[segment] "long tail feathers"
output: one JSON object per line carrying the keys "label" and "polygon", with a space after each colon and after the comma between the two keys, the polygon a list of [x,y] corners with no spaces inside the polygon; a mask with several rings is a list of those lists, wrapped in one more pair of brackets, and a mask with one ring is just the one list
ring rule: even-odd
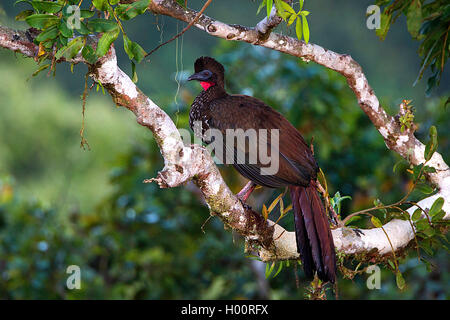
{"label": "long tail feathers", "polygon": [[301,257],[305,274],[308,278],[312,278],[316,270],[320,280],[326,281],[335,282],[336,272],[336,261],[334,245],[332,236],[327,217],[319,195],[315,188],[315,184],[313,180],[308,187],[294,186],[289,186],[294,210],[294,219],[296,235],[297,247]]}

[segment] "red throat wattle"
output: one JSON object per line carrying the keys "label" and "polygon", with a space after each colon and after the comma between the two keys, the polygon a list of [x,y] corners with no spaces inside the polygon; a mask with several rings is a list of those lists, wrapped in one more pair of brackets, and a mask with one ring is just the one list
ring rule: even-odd
{"label": "red throat wattle", "polygon": [[205,91],[209,88],[215,84],[216,83],[210,82],[200,82],[201,85]]}

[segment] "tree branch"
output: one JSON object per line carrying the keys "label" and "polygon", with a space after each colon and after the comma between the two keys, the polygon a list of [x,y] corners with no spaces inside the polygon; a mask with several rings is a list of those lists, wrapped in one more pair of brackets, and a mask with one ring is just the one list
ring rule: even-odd
{"label": "tree branch", "polygon": [[[211,157],[204,148],[197,145],[185,146],[176,127],[168,115],[149,98],[141,92],[131,80],[117,65],[115,52],[113,48],[103,57],[94,65],[89,65],[90,75],[94,81],[100,82],[107,90],[116,104],[126,107],[136,115],[138,123],[149,128],[153,133],[158,144],[165,164],[163,169],[156,178],[148,180],[157,182],[161,188],[178,186],[192,179],[200,189],[211,212],[219,216],[227,227],[233,228],[245,237],[248,242],[263,245],[259,253],[263,261],[290,259],[298,258],[294,232],[288,232],[271,221],[264,221],[261,215],[251,210],[245,210],[223,180]],[[255,44],[315,62],[340,73],[345,76],[350,87],[354,92],[362,109],[369,117],[385,140],[387,147],[416,164],[424,162],[423,155],[424,147],[410,131],[401,132],[399,123],[385,112],[367,81],[360,66],[349,56],[338,54],[313,44],[306,44],[302,41],[283,35],[271,33],[266,37],[261,37],[261,30],[271,31],[270,26],[276,26],[270,18],[265,22],[254,28],[222,23],[204,15],[200,15],[195,23],[198,12],[180,7],[174,0],[153,0],[148,8],[155,13],[170,16],[194,25],[209,34],[223,39],[242,41]],[[392,249],[382,229],[378,228],[363,231],[363,235],[358,236],[349,228],[339,228],[332,231],[336,249],[347,254],[366,253],[376,249],[379,255],[389,254]],[[443,196],[445,200],[444,208],[447,220],[450,215],[449,199],[450,185],[450,170],[439,154],[435,153],[428,164],[436,169],[436,173],[428,175],[428,179],[440,187],[440,194],[422,200],[419,204],[424,209],[429,208],[438,196]],[[0,46],[34,58],[37,47],[26,39],[23,32],[17,32],[0,26]],[[393,220],[384,226],[395,250],[403,248],[413,239],[414,234],[408,221]],[[78,55],[72,62],[85,62]],[[19,35],[20,41],[15,40],[14,34]],[[412,212],[415,208],[409,208],[408,213]]]}

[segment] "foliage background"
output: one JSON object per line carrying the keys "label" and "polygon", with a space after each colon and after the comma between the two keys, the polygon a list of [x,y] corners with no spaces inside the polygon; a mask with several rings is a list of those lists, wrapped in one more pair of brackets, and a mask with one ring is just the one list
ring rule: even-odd
{"label": "foliage background", "polygon": [[[32,61],[2,50],[0,54],[0,297],[10,299],[49,298],[140,299],[197,299],[250,298],[292,299],[305,297],[303,273],[298,272],[302,286],[297,290],[293,267],[285,269],[275,278],[264,279],[264,265],[244,256],[242,240],[230,234],[218,220],[212,219],[200,230],[209,213],[193,187],[159,190],[153,185],[142,184],[143,179],[154,176],[163,164],[154,141],[147,130],[137,125],[130,112],[114,106],[109,97],[92,89],[88,98],[86,118],[86,137],[91,147],[89,152],[80,148],[81,104],[85,66],[76,66],[72,75],[69,65],[59,64],[55,78],[42,73],[35,78],[30,75],[38,68]],[[191,102],[200,89],[196,84],[187,84],[182,81],[192,72],[195,57],[210,54],[226,65],[229,92],[250,94],[262,99],[286,115],[308,139],[314,138],[315,152],[328,180],[330,191],[352,196],[352,200],[343,202],[343,213],[349,213],[372,205],[376,197],[387,203],[399,199],[409,186],[408,175],[391,169],[400,158],[386,149],[382,139],[357,105],[356,99],[341,76],[316,65],[251,45],[220,41],[192,28],[180,39],[164,47],[138,66],[139,86],[172,116],[179,128],[188,128],[187,116]],[[412,87],[420,67],[420,58],[417,54],[418,43],[411,39],[402,18],[391,28],[385,41],[381,42],[365,23],[365,11],[371,1],[306,1],[312,42],[338,52],[351,54],[362,66],[372,86],[386,109],[394,115],[402,98],[413,99],[419,138],[425,142],[430,125],[438,126],[439,150],[446,159],[450,159],[450,115],[444,105],[450,91],[448,72],[444,74],[439,88],[426,97],[424,80]],[[368,274],[357,275],[353,280],[339,278],[339,297],[369,299],[449,299],[449,265],[447,252],[440,252],[431,259],[436,268],[430,271],[412,253],[402,261],[401,268],[408,288],[402,293],[396,287],[394,274],[383,269],[381,290],[368,290],[365,284]],[[127,32],[148,50],[182,29],[184,25],[172,19],[146,14],[125,25]],[[259,2],[234,1],[214,1],[206,13],[225,22],[252,25],[263,17],[254,15]],[[67,265],[78,264],[82,271],[82,290],[68,290],[65,285]],[[10,18],[23,9],[9,1],[1,3],[0,23],[25,28]],[[259,209],[277,196],[280,190],[258,190],[250,204]],[[235,192],[246,182],[229,168],[224,167],[223,174]],[[127,72],[131,69],[122,50],[118,50],[121,65]],[[292,229],[291,215],[281,221],[288,228]],[[295,31],[281,26],[279,31],[294,35]],[[190,6],[200,8],[202,1],[189,1]]]}

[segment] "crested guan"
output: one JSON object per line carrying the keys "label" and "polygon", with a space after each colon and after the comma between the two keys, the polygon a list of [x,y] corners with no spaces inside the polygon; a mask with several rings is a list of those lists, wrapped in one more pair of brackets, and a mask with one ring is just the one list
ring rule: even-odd
{"label": "crested guan", "polygon": [[[215,129],[223,134],[223,153],[232,148],[231,163],[239,173],[257,185],[273,188],[288,186],[293,204],[297,249],[301,258],[305,274],[310,280],[316,272],[319,278],[324,281],[334,282],[336,275],[336,261],[334,245],[328,220],[321,200],[316,188],[316,178],[318,167],[311,150],[297,129],[285,118],[262,101],[246,95],[231,95],[226,92],[224,86],[224,67],[211,57],[199,57],[195,63],[195,73],[187,79],[199,81],[204,90],[196,97],[191,107],[189,121],[191,129],[206,143],[214,141],[204,133],[210,129]],[[247,141],[243,144],[226,143],[225,138],[230,129],[240,129],[244,131],[253,129],[259,133],[262,128],[270,131],[278,128],[278,135],[258,135],[257,148],[261,148],[261,140],[271,156],[278,155],[278,171],[269,174],[259,157],[254,161],[250,161],[249,152],[256,145]],[[247,189],[246,196],[250,195]],[[278,141],[273,140],[278,137]]]}

